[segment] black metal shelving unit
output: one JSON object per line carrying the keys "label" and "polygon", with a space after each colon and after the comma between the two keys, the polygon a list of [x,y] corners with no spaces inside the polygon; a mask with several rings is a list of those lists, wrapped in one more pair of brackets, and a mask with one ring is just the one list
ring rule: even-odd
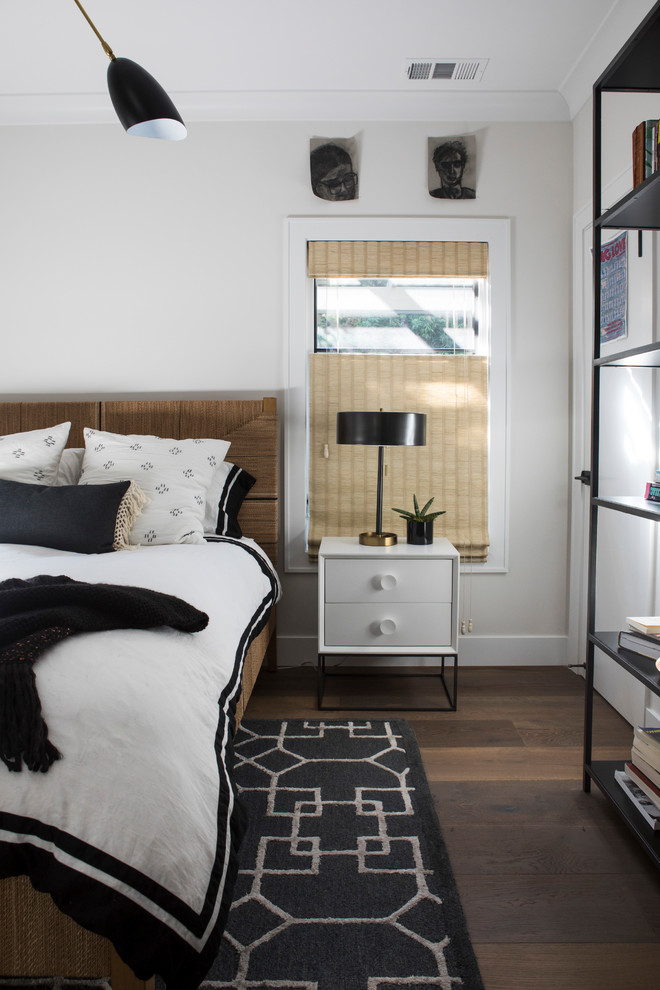
{"label": "black metal shelving unit", "polygon": [[609,229],[647,230],[660,229],[660,171],[653,174],[610,208],[602,212],[602,94],[609,92],[657,92],[660,100],[660,0],[658,1],[641,24],[596,82],[593,89],[593,170],[594,357],[592,373],[592,392],[588,620],[585,696],[583,788],[589,792],[592,780],[612,803],[656,865],[660,868],[660,832],[655,832],[638,813],[615,779],[615,771],[624,769],[624,761],[592,761],[594,678],[595,649],[598,649],[656,694],[660,696],[660,676],[653,661],[618,648],[618,632],[595,631],[598,520],[600,511],[613,511],[631,514],[655,522],[660,522],[660,505],[636,496],[599,496],[600,396],[601,372],[606,368],[660,368],[660,343],[653,343],[600,357],[600,258],[603,231]]}

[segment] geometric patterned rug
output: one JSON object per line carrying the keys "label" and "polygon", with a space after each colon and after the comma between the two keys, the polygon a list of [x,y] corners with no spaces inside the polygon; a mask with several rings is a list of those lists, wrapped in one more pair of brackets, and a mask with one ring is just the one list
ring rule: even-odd
{"label": "geometric patterned rug", "polygon": [[[484,990],[414,733],[405,720],[323,720],[243,721],[235,740],[235,775],[250,822],[240,850],[240,871],[221,949],[200,990]],[[36,979],[0,979],[0,990],[111,990],[108,980]]]}
{"label": "geometric patterned rug", "polygon": [[443,839],[412,728],[405,720],[320,720],[244,721],[237,734],[235,774],[250,822],[241,850],[241,866],[222,947],[203,985],[203,990],[451,990],[483,990]]}

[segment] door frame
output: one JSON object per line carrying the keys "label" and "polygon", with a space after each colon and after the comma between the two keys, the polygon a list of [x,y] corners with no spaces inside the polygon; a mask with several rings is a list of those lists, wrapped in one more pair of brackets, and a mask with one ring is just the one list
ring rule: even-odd
{"label": "door frame", "polygon": [[[569,498],[570,511],[569,526],[569,556],[567,661],[569,665],[584,663],[586,653],[589,508],[590,487],[574,479],[590,467],[591,378],[591,363],[593,344],[593,294],[591,290],[593,277],[593,265],[585,264],[586,242],[591,241],[592,207],[590,202],[573,216],[573,304],[571,394],[572,411],[571,420],[571,466]],[[576,670],[584,677],[584,670],[577,666]]]}

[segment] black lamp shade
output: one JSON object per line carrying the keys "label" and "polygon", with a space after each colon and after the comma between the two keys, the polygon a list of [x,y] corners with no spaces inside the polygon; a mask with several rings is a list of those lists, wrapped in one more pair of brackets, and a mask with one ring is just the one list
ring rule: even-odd
{"label": "black lamp shade", "polygon": [[115,110],[120,121],[128,133],[133,135],[178,140],[186,137],[186,127],[171,99],[155,78],[138,64],[127,58],[117,57],[110,61],[107,72],[107,80],[110,96]]}
{"label": "black lamp shade", "polygon": [[369,411],[346,411],[337,413],[337,427],[336,440],[338,444],[346,444],[388,446],[411,445],[418,446],[425,445],[426,423],[426,415],[422,413]]}

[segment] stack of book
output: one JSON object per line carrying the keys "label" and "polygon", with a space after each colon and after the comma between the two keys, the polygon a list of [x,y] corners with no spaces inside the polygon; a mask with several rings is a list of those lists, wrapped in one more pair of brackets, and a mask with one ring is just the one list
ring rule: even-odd
{"label": "stack of book", "polygon": [[655,661],[656,666],[660,671],[660,616],[638,616],[625,618],[629,628],[625,630],[621,630],[618,635],[618,644],[620,648]]}
{"label": "stack of book", "polygon": [[660,727],[639,727],[634,730],[634,735],[630,761],[626,762],[624,771],[616,771],[615,777],[627,795],[654,830],[660,830]]}
{"label": "stack of book", "polygon": [[654,480],[646,483],[645,488],[645,499],[652,501],[660,501],[660,471],[656,469]]}
{"label": "stack of book", "polygon": [[634,130],[632,138],[633,150],[633,185],[636,186],[649,176],[655,172],[658,166],[658,119],[642,121]]}
{"label": "stack of book", "polygon": [[652,482],[647,482],[645,486],[645,499],[652,501],[660,501],[660,484],[657,480]]}

